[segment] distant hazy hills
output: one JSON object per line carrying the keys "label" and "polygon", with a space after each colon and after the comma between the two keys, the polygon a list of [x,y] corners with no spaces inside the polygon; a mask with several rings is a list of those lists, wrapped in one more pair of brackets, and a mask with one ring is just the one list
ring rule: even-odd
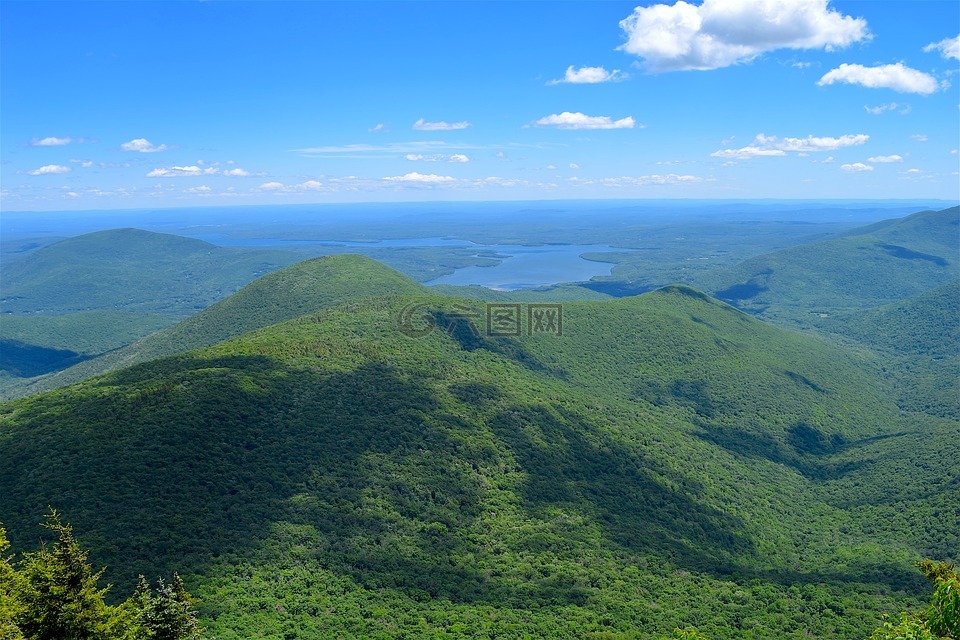
{"label": "distant hazy hills", "polygon": [[[922,556],[951,558],[960,547],[958,423],[898,409],[876,359],[769,325],[686,286],[673,286],[629,299],[563,303],[561,336],[547,331],[509,338],[488,336],[484,303],[438,295],[364,257],[341,256],[302,263],[263,278],[187,322],[158,334],[136,357],[217,344],[107,374],[0,406],[0,516],[15,544],[30,545],[38,519],[51,503],[68,515],[114,583],[130,586],[138,573],[185,573],[212,635],[225,638],[424,637],[629,637],[639,631],[654,637],[691,624],[712,638],[817,636],[860,639],[876,626],[880,612],[898,611],[920,588],[911,564]],[[400,325],[410,309],[431,330],[414,336]]]}
{"label": "distant hazy hills", "polygon": [[911,297],[960,277],[960,206],[944,210],[919,212],[900,219],[884,221],[842,233],[831,239],[799,246],[752,258],[734,267],[723,269],[698,276],[695,285],[760,317],[790,325],[811,326],[820,314],[832,314],[840,311],[875,307]]}
{"label": "distant hazy hills", "polygon": [[188,315],[232,293],[258,276],[299,260],[296,255],[279,251],[239,249],[220,247],[198,240],[134,229],[116,229],[77,236],[38,249],[21,259],[5,265],[1,274],[4,285],[0,312],[18,314],[33,313],[56,315],[89,310],[117,310]]}

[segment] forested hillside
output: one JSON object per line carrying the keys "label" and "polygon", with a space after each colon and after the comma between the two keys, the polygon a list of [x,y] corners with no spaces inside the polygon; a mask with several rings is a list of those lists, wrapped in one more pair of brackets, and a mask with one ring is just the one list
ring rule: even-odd
{"label": "forested hillside", "polygon": [[[49,503],[66,513],[93,549],[91,557],[121,589],[130,589],[137,575],[182,573],[211,634],[219,638],[462,636],[647,637],[694,625],[710,638],[864,638],[888,614],[916,605],[927,589],[912,565],[922,558],[955,559],[960,528],[956,422],[902,412],[887,394],[880,361],[770,326],[685,286],[674,286],[639,297],[562,305],[562,332],[491,338],[481,302],[417,293],[348,302],[205,348],[101,376],[63,389],[3,404],[0,428],[0,512],[15,544],[26,544]],[[287,292],[304,285],[309,268],[278,281]]]}
{"label": "forested hillside", "polygon": [[790,327],[809,328],[820,315],[880,306],[922,294],[931,288],[950,282],[960,276],[960,263],[957,258],[957,239],[960,232],[960,206],[938,211],[926,211],[848,231],[828,240],[805,244],[749,259],[736,266],[699,275],[692,279],[693,284],[760,317]]}
{"label": "forested hillside", "polygon": [[393,293],[397,294],[423,291],[423,286],[405,276],[371,259],[356,255],[335,255],[305,261],[259,278],[236,293],[165,330],[153,333],[130,345],[77,364],[31,383],[17,394],[22,395],[59,387],[97,374],[157,358],[212,345],[234,336],[352,300]]}

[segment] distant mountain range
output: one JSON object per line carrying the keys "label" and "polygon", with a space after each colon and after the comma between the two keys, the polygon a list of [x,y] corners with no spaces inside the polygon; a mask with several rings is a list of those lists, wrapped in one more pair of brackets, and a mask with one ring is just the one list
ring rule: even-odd
{"label": "distant mountain range", "polygon": [[960,206],[940,211],[926,211],[844,232],[830,239],[806,244],[751,258],[736,266],[702,274],[692,284],[759,317],[793,327],[809,327],[823,314],[876,307],[919,295],[930,289],[960,277]]}

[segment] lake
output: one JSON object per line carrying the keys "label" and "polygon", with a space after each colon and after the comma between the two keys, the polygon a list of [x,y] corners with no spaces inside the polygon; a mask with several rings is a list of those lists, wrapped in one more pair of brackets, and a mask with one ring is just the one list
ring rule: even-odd
{"label": "lake", "polygon": [[623,252],[630,250],[603,245],[574,245],[560,244],[538,245],[482,245],[456,238],[438,237],[390,239],[373,242],[361,242],[326,240],[293,240],[270,238],[232,238],[223,233],[210,234],[194,234],[187,236],[223,246],[268,247],[293,246],[329,246],[365,248],[438,247],[471,247],[488,252],[493,251],[502,262],[493,266],[473,266],[456,269],[454,273],[430,281],[424,284],[477,285],[499,290],[512,290],[545,286],[561,283],[586,281],[595,276],[609,275],[613,266],[613,262],[602,262],[582,259],[581,255],[587,253]]}

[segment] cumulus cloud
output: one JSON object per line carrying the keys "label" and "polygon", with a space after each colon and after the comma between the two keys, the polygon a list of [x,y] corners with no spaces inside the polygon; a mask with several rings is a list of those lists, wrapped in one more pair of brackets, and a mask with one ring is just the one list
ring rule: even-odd
{"label": "cumulus cloud", "polygon": [[882,156],[877,156],[868,158],[868,162],[875,163],[892,163],[903,162],[903,158],[899,155],[893,154],[894,155]]}
{"label": "cumulus cloud", "polygon": [[386,177],[382,179],[388,182],[399,183],[434,184],[438,184],[455,182],[455,179],[452,177],[433,174],[421,174],[417,172],[412,172],[401,176]]}
{"label": "cumulus cloud", "polygon": [[61,174],[66,173],[71,171],[70,167],[52,164],[53,165],[48,165],[42,166],[34,170],[27,172],[30,175],[37,176],[42,175]]}
{"label": "cumulus cloud", "polygon": [[190,176],[213,175],[219,172],[215,167],[202,168],[198,166],[192,165],[190,166],[175,166],[167,168],[156,168],[149,172],[145,177],[177,177]]}
{"label": "cumulus cloud", "polygon": [[654,72],[682,70],[706,70],[719,68],[750,60],[763,53],[783,48],[796,49],[832,49],[844,47],[869,37],[866,20],[843,15],[827,7],[829,0],[705,0],[698,7],[681,0],[672,5],[660,4],[635,8],[632,14],[619,23],[628,40],[619,49],[643,58],[647,69]]}
{"label": "cumulus cloud", "polygon": [[261,190],[270,191],[281,190],[285,188],[285,184],[276,181],[272,181],[260,185],[259,188]]}
{"label": "cumulus cloud", "polygon": [[828,72],[818,81],[818,85],[823,86],[839,83],[853,84],[871,88],[887,88],[903,93],[914,93],[928,95],[937,91],[940,87],[935,78],[930,75],[906,66],[902,63],[891,64],[872,67],[867,67],[857,64],[844,64]]}
{"label": "cumulus cloud", "polygon": [[867,112],[873,115],[880,115],[886,112],[893,111],[898,111],[898,114],[905,115],[909,114],[912,109],[909,104],[887,103],[872,107],[865,105],[864,107]]}
{"label": "cumulus cloud", "polygon": [[150,153],[163,151],[169,149],[165,144],[155,145],[143,138],[139,139],[135,139],[120,145],[120,148],[125,151],[132,151],[144,153]]}
{"label": "cumulus cloud", "polygon": [[565,76],[561,79],[553,80],[547,83],[553,85],[564,83],[579,84],[591,84],[623,80],[626,76],[619,69],[615,69],[611,72],[606,71],[603,67],[582,67],[575,69],[571,64],[566,71]]}
{"label": "cumulus cloud", "polygon": [[251,175],[249,172],[244,169],[240,168],[235,168],[222,171],[222,175],[232,177],[247,177]]}
{"label": "cumulus cloud", "polygon": [[925,52],[930,52],[935,50],[940,52],[943,58],[948,59],[960,59],[960,34],[956,37],[952,38],[947,38],[938,42],[927,45],[924,49]]}
{"label": "cumulus cloud", "polygon": [[211,187],[204,185],[193,187],[189,188],[184,191],[186,193],[190,193],[203,194],[211,192]]}
{"label": "cumulus cloud", "polygon": [[300,189],[305,190],[309,190],[318,191],[323,189],[323,185],[321,182],[314,180],[309,180],[297,185]]}
{"label": "cumulus cloud", "polygon": [[443,121],[435,122],[427,122],[422,117],[413,124],[412,129],[420,131],[443,131],[460,130],[465,129],[470,126],[470,122],[464,121],[449,123]]}
{"label": "cumulus cloud", "polygon": [[790,152],[804,153],[822,151],[832,151],[842,148],[861,145],[869,141],[869,136],[864,134],[849,134],[838,137],[822,137],[809,135],[804,138],[779,138],[775,136],[767,136],[761,133],[757,135],[752,144],[739,149],[727,149],[714,152],[710,156],[720,158],[744,160],[759,157],[770,157],[783,156]]}
{"label": "cumulus cloud", "polygon": [[541,118],[534,123],[539,126],[554,126],[560,129],[570,130],[611,129],[632,129],[636,124],[635,120],[629,116],[615,121],[607,116],[588,116],[579,112],[564,112],[560,114],[554,114]]}
{"label": "cumulus cloud", "polygon": [[863,163],[858,162],[851,164],[845,164],[841,165],[841,170],[849,172],[860,172],[873,171],[874,167],[867,165]]}
{"label": "cumulus cloud", "polygon": [[74,139],[68,137],[64,138],[52,137],[46,137],[41,139],[33,139],[30,144],[33,146],[62,146],[67,145],[74,141]]}

